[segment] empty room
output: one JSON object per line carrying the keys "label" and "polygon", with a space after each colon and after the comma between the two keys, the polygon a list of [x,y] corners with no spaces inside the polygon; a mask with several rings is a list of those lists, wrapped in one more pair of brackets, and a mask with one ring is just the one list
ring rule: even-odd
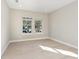
{"label": "empty room", "polygon": [[78,0],[1,0],[1,59],[78,59]]}

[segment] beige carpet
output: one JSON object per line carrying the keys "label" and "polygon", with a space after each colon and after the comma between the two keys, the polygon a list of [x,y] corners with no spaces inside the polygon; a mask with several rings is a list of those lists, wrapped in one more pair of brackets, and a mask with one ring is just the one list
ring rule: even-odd
{"label": "beige carpet", "polygon": [[11,43],[8,47],[6,51],[2,57],[2,59],[78,59],[77,54],[77,49],[72,48],[64,45],[48,39],[47,40],[43,40],[29,41],[23,42]]}

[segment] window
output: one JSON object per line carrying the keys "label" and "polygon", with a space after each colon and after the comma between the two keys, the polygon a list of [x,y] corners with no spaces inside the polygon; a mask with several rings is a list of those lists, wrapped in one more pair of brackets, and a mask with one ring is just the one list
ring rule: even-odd
{"label": "window", "polygon": [[35,23],[35,32],[42,32],[42,24],[40,20],[36,20]]}
{"label": "window", "polygon": [[24,18],[23,21],[23,33],[31,33],[32,31],[32,21],[28,19],[28,20]]}

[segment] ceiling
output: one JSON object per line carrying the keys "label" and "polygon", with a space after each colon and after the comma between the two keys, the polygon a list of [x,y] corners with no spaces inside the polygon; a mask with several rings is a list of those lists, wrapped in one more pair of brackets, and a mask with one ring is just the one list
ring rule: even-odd
{"label": "ceiling", "polygon": [[49,13],[54,11],[66,5],[75,1],[77,0],[7,0],[7,3],[10,8],[17,9],[25,10],[29,11],[38,12]]}

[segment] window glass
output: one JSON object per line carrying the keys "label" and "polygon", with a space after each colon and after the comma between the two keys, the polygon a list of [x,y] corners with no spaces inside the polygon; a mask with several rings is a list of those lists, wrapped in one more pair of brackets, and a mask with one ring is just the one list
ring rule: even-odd
{"label": "window glass", "polygon": [[35,32],[42,32],[42,24],[40,20],[36,20],[35,23]]}
{"label": "window glass", "polygon": [[31,33],[32,31],[32,21],[30,20],[23,20],[23,33]]}

